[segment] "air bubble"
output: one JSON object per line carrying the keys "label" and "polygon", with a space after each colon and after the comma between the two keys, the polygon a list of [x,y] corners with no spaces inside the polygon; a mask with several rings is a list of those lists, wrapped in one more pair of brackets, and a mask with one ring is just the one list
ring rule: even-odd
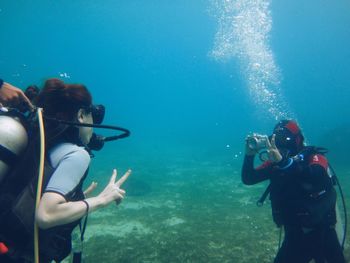
{"label": "air bubble", "polygon": [[275,61],[274,55],[269,45],[269,36],[272,26],[272,18],[270,8],[271,0],[212,0],[212,3],[216,10],[215,12],[218,19],[218,30],[215,36],[214,46],[210,54],[214,59],[221,61],[227,61],[231,59],[238,59],[242,73],[245,77],[247,81],[247,85],[253,102],[271,114],[273,118],[285,118],[291,115],[283,96],[280,88],[281,80],[281,75],[280,70]]}

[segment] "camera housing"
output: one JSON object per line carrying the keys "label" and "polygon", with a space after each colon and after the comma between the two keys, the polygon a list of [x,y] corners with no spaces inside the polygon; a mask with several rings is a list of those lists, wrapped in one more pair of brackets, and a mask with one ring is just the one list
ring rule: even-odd
{"label": "camera housing", "polygon": [[267,135],[263,135],[255,134],[253,135],[248,137],[247,140],[247,144],[250,149],[258,151],[264,149],[266,149],[268,146],[269,139]]}

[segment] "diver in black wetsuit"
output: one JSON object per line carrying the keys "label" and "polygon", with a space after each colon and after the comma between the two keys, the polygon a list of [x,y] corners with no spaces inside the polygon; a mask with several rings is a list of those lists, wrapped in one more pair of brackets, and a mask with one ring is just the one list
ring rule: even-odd
{"label": "diver in black wetsuit", "polygon": [[[346,262],[335,230],[336,218],[335,206],[336,202],[336,194],[331,176],[329,172],[328,162],[324,155],[317,151],[317,147],[304,146],[304,138],[296,122],[288,120],[283,120],[276,125],[271,137],[248,136],[246,142],[246,153],[242,169],[242,180],[244,184],[253,185],[266,180],[271,180],[269,186],[273,220],[279,227],[284,226],[285,236],[281,247],[278,252],[274,261],[276,263],[307,263],[314,259],[316,263],[341,263]],[[263,144],[267,151],[268,160],[258,167],[254,169],[254,157],[262,147],[251,145],[252,138],[254,143]]]}

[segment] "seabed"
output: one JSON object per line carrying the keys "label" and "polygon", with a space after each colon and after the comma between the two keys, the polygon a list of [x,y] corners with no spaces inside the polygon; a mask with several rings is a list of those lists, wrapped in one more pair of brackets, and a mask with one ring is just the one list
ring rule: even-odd
{"label": "seabed", "polygon": [[[268,201],[263,207],[256,207],[256,202],[265,189],[266,185],[260,185],[252,187],[244,186],[240,180],[240,168],[225,164],[192,161],[180,166],[164,166],[156,175],[154,170],[135,171],[132,177],[141,178],[151,186],[143,195],[128,195],[118,207],[113,205],[89,215],[84,244],[84,259],[86,263],[107,262],[142,262],[146,263],[169,262],[214,262],[255,263],[272,262],[277,250],[280,230],[272,223],[270,205]],[[349,258],[350,252],[346,245],[345,255]],[[348,186],[344,185],[344,192],[348,192]],[[140,189],[136,193],[143,193]],[[350,172],[343,176],[349,176]]]}

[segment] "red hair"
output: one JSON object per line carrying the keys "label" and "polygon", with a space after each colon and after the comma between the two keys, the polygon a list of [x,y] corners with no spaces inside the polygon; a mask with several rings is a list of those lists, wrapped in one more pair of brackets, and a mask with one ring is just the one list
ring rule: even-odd
{"label": "red hair", "polygon": [[62,80],[53,78],[46,81],[43,88],[40,93],[36,99],[35,103],[37,107],[42,107],[46,116],[50,117],[54,117],[65,120],[74,120],[76,114],[80,108],[85,108],[89,107],[92,103],[92,97],[89,91],[84,85],[80,84],[65,84]]}

